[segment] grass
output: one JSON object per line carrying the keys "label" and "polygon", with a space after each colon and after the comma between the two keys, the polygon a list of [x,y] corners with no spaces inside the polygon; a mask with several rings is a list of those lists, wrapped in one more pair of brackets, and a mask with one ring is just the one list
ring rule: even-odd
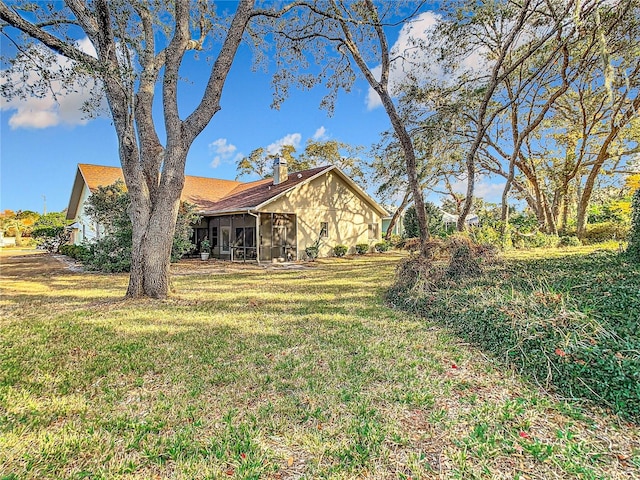
{"label": "grass", "polygon": [[127,276],[68,272],[50,256],[13,256],[2,253],[0,284],[0,478],[228,478],[232,479],[347,478],[403,479],[434,478],[632,478],[640,476],[640,429],[617,418],[550,396],[432,322],[384,306],[383,291],[390,284],[398,254],[381,254],[319,261],[301,270],[283,270],[210,262],[185,262],[174,267],[172,298],[162,302],[122,300]]}

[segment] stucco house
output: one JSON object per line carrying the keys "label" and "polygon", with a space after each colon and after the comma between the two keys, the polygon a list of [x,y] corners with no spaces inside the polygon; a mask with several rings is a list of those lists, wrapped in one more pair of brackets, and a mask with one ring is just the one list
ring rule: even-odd
{"label": "stucco house", "polygon": [[[280,159],[274,162],[274,177],[251,182],[242,182],[201,177],[186,176],[181,199],[195,205],[202,218],[194,227],[193,242],[198,245],[206,237],[211,243],[211,257],[232,260],[288,261],[305,259],[305,248],[319,241],[319,256],[330,256],[334,245],[344,244],[354,253],[356,243],[377,243],[381,237],[381,219],[389,214],[348,176],[335,166],[324,166],[289,174],[286,162]],[[101,233],[99,225],[93,225],[84,213],[83,206],[90,194],[100,186],[110,185],[123,176],[120,168],[79,163],[66,216],[72,221],[72,242],[77,243],[94,238]]]}

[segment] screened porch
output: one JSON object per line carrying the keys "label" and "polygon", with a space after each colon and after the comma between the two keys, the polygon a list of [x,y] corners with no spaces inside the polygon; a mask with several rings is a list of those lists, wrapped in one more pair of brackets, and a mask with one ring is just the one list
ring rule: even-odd
{"label": "screened porch", "polygon": [[211,257],[231,261],[245,261],[276,262],[294,261],[298,259],[296,214],[270,213],[259,213],[255,214],[246,212],[237,214],[203,217],[200,223],[193,226],[193,234],[192,241],[196,246],[194,253],[199,253],[202,241],[207,238],[211,246]]}

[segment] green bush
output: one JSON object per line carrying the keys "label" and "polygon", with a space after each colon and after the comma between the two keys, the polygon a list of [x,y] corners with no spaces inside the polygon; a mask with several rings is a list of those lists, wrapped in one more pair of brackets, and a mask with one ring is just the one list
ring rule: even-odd
{"label": "green bush", "polygon": [[356,249],[356,253],[360,255],[364,255],[364,254],[368,253],[369,249],[370,249],[370,245],[366,243],[361,243],[363,244],[356,244],[355,249]]}
{"label": "green bush", "polygon": [[586,227],[585,237],[581,240],[586,244],[593,244],[600,243],[612,240],[625,240],[629,233],[629,226],[623,224],[611,222],[602,222],[604,223],[588,224]]}
{"label": "green bush", "polygon": [[381,253],[388,251],[390,248],[390,244],[387,242],[379,242],[374,245],[374,248],[376,252]]}
{"label": "green bush", "polygon": [[390,248],[403,248],[404,240],[405,240],[402,236],[394,234],[392,234],[389,241],[385,242],[389,245]]}
{"label": "green bush", "polygon": [[90,244],[89,251],[85,264],[88,269],[109,273],[129,272],[131,265],[131,237],[116,235],[109,235],[101,238]]}
{"label": "green bush", "polygon": [[333,251],[335,256],[338,257],[342,257],[347,253],[348,249],[349,248],[345,245],[339,244],[335,246],[334,245]]}
{"label": "green bush", "polygon": [[582,243],[578,237],[574,236],[561,236],[558,243],[558,247],[575,247],[580,246],[583,244]]}
{"label": "green bush", "polygon": [[[132,237],[132,225],[128,211],[130,204],[129,195],[122,180],[118,180],[109,186],[101,186],[89,197],[85,207],[85,211],[92,221],[100,225],[103,231],[103,236],[90,245],[89,252],[85,261],[88,268],[109,273],[129,271],[131,263]],[[185,202],[181,202],[179,207],[170,256],[172,262],[178,261],[184,255],[193,250],[195,246],[191,242],[192,229],[191,225],[199,221],[199,217],[195,212],[195,206]]]}
{"label": "green bush", "polygon": [[631,227],[629,235],[629,241],[626,253],[640,263],[640,188],[635,191],[635,192],[632,198],[632,208]]}
{"label": "green bush", "polygon": [[487,225],[471,228],[469,231],[469,236],[476,244],[487,245],[491,245],[499,249],[508,249],[513,246],[511,233],[512,227],[508,224],[504,236],[501,232],[501,222],[495,222],[498,224],[494,227]]}
{"label": "green bush", "polygon": [[37,245],[51,253],[58,253],[63,245],[69,241],[70,237],[70,233],[66,227],[57,225],[59,226],[42,226],[34,229],[31,235],[35,240]]}
{"label": "green bush", "polygon": [[64,245],[60,248],[60,253],[67,256],[80,261],[86,261],[89,257],[90,253],[90,249],[83,245],[68,244]]}
{"label": "green bush", "polygon": [[313,261],[318,257],[319,251],[319,246],[309,246],[305,248],[305,253],[307,256],[309,260]]}

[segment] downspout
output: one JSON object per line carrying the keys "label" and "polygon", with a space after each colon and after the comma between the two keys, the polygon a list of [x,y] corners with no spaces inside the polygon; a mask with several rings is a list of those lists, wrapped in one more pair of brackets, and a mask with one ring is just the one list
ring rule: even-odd
{"label": "downspout", "polygon": [[256,236],[255,240],[256,246],[256,259],[259,266],[260,264],[260,231],[259,214],[255,214],[250,211],[252,210],[247,210],[248,214],[255,217],[256,221]]}

